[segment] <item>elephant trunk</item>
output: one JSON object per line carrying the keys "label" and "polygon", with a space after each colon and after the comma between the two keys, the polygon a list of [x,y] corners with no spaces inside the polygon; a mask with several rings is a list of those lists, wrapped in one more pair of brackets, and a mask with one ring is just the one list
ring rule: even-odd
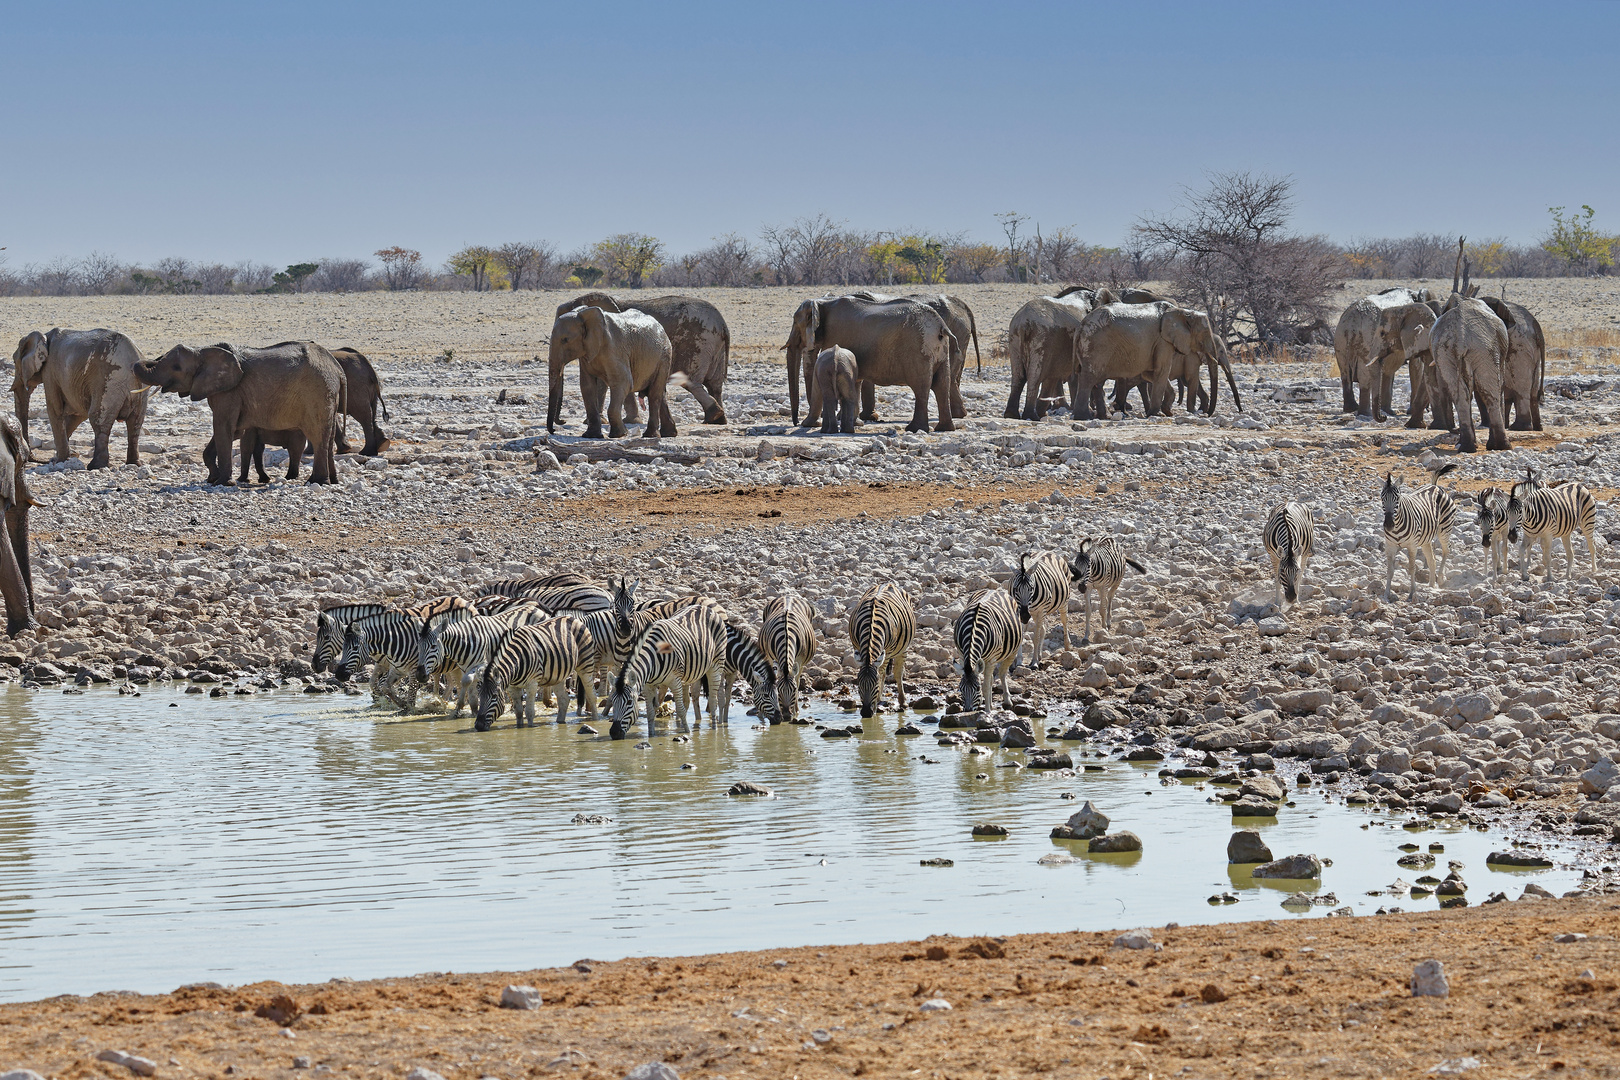
{"label": "elephant trunk", "polygon": [[32,461],[31,446],[28,433],[28,416],[32,391],[19,379],[13,386],[15,410],[22,437],[21,448],[26,460]]}
{"label": "elephant trunk", "polygon": [[1214,415],[1218,402],[1218,372],[1217,367],[1220,357],[1216,354],[1211,356],[1209,366],[1210,389],[1209,396],[1209,405],[1206,415]]}
{"label": "elephant trunk", "polygon": [[800,408],[799,375],[800,371],[800,351],[796,337],[790,340],[786,349],[787,357],[787,373],[789,389],[791,417],[795,426],[799,424]]}
{"label": "elephant trunk", "polygon": [[1235,407],[1238,412],[1243,412],[1240,394],[1236,385],[1229,359],[1229,355],[1223,346],[1219,355],[1219,363],[1224,372],[1233,396]]}
{"label": "elephant trunk", "polygon": [[568,359],[561,355],[553,343],[549,356],[549,375],[548,400],[546,426],[548,434],[554,433],[556,425],[560,419],[564,381],[564,371]]}

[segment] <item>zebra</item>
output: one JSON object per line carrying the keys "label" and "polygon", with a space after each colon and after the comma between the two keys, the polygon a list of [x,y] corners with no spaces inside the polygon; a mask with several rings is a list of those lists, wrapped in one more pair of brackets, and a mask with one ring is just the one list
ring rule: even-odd
{"label": "zebra", "polygon": [[472,602],[477,614],[484,615],[496,615],[515,606],[534,604],[533,600],[525,596],[512,596],[496,593],[483,593]]}
{"label": "zebra", "polygon": [[571,616],[558,616],[536,623],[509,627],[498,641],[490,663],[486,666],[477,688],[474,730],[487,732],[501,713],[503,696],[509,692],[518,727],[534,725],[537,701],[544,691],[556,691],[559,704],[556,723],[566,722],[570,686],[580,682],[587,667],[588,634],[583,621]]}
{"label": "zebra", "polygon": [[1573,580],[1573,532],[1581,531],[1589,553],[1592,578],[1597,579],[1597,568],[1594,542],[1596,502],[1589,489],[1577,481],[1570,481],[1554,487],[1544,487],[1535,472],[1527,469],[1526,479],[1513,484],[1509,504],[1509,517],[1517,519],[1521,580],[1529,581],[1528,551],[1532,544],[1540,543],[1543,556],[1543,573],[1547,581],[1552,580],[1552,540],[1561,540],[1566,553],[1566,580]]}
{"label": "zebra", "polygon": [[1304,581],[1308,564],[1313,552],[1314,526],[1310,511],[1301,503],[1291,500],[1271,510],[1263,532],[1263,543],[1272,560],[1274,577],[1278,588],[1277,603],[1279,610],[1297,601],[1299,587]]}
{"label": "zebra", "polygon": [[861,704],[860,712],[863,719],[872,717],[879,707],[885,671],[892,668],[897,690],[897,711],[905,710],[904,672],[907,651],[917,629],[915,603],[912,597],[896,584],[886,582],[871,586],[862,595],[850,616],[849,635],[860,661],[857,684]]}
{"label": "zebra", "polygon": [[549,611],[573,610],[578,611],[604,610],[613,607],[612,595],[599,585],[579,575],[566,573],[540,577],[502,580],[483,587],[484,594],[531,599]]}
{"label": "zebra", "polygon": [[1104,536],[1098,539],[1084,538],[1069,563],[1069,577],[1085,598],[1086,626],[1082,644],[1091,644],[1091,593],[1096,592],[1099,602],[1099,612],[1105,633],[1110,632],[1113,597],[1123,580],[1127,566],[1141,573],[1147,572],[1143,564],[1125,555],[1117,540],[1110,536]]}
{"label": "zebra", "polygon": [[[404,610],[412,616],[421,620],[423,624],[423,632],[432,632],[452,623],[473,617],[478,611],[474,604],[460,597],[445,595]],[[436,678],[430,682],[422,677],[422,673],[418,670],[418,678],[430,691],[438,694],[441,698],[447,695],[441,680]]]}
{"label": "zebra", "polygon": [[356,619],[378,614],[391,610],[387,605],[374,603],[343,605],[325,609],[318,613],[316,641],[311,665],[315,672],[320,673],[335,665],[342,651],[344,638],[348,625]]}
{"label": "zebra", "polygon": [[430,678],[442,677],[447,688],[453,678],[458,687],[451,718],[458,717],[462,708],[468,704],[470,693],[482,678],[500,640],[511,627],[543,621],[548,616],[537,607],[521,605],[510,608],[496,616],[481,615],[437,628],[424,626],[419,629],[415,645],[416,678],[426,684]]}
{"label": "zebra", "polygon": [[782,675],[776,683],[777,709],[773,711],[772,723],[796,723],[798,719],[798,689],[803,670],[813,657],[817,643],[808,603],[796,592],[790,589],[768,600],[764,608],[757,644],[765,657]]}
{"label": "zebra", "polygon": [[781,695],[777,669],[746,627],[727,622],[726,627],[726,641],[721,678],[719,715],[721,724],[728,724],[731,687],[739,676],[749,683],[759,718],[773,725],[780,723],[779,703]]}
{"label": "zebra", "polygon": [[1016,603],[1010,594],[998,588],[979,590],[973,593],[955,624],[955,643],[961,655],[961,680],[959,690],[964,713],[981,709],[981,692],[987,707],[993,694],[994,681],[1000,678],[1003,706],[1011,707],[1006,675],[1019,655],[1022,635]]}
{"label": "zebra", "polygon": [[[690,698],[696,708],[696,688],[706,677],[712,690],[719,685],[720,669],[724,660],[724,624],[715,607],[708,605],[689,605],[674,616],[653,621],[639,633],[628,660],[616,678],[610,700],[611,737],[621,740],[634,720],[636,700],[645,692],[649,735],[654,731],[658,706],[666,688],[675,692],[677,721],[684,725],[686,704]],[[709,700],[712,711],[716,705],[712,691]],[[719,623],[719,633],[716,637],[714,623]]]}
{"label": "zebra", "polygon": [[[414,707],[418,690],[418,680],[413,679],[416,645],[422,621],[407,611],[386,610],[349,622],[345,632],[342,652],[333,671],[339,680],[346,680],[352,673],[357,674],[367,661],[373,663],[372,690],[374,702],[385,696],[403,710]],[[402,681],[407,683],[409,694],[402,700],[397,688]]]}
{"label": "zebra", "polygon": [[[1405,550],[1408,558],[1410,585],[1409,600],[1416,600],[1416,554],[1421,549],[1436,584],[1444,584],[1444,559],[1448,546],[1446,538],[1458,518],[1454,500],[1435,483],[1413,492],[1404,491],[1388,472],[1386,479],[1381,495],[1386,566],[1385,599],[1390,595],[1397,550]],[[1454,462],[1438,472],[1436,478],[1456,467]],[[1436,562],[1435,543],[1439,540],[1441,558]]]}
{"label": "zebra", "polygon": [[614,608],[587,612],[572,611],[562,612],[579,618],[585,623],[591,639],[591,665],[588,671],[589,679],[579,690],[582,700],[587,692],[591,695],[591,709],[594,718],[597,698],[607,696],[618,669],[625,661],[635,637],[635,579],[622,577],[613,583]]}
{"label": "zebra", "polygon": [[[1061,555],[1048,552],[1034,554],[1022,553],[1013,572],[1008,590],[1016,602],[1020,623],[1033,623],[1032,667],[1038,665],[1045,636],[1046,622],[1055,612],[1061,622],[1064,650],[1070,648],[1070,635],[1067,616],[1071,592],[1071,581],[1066,563]],[[1022,651],[1022,634],[1020,634],[1019,650],[1014,662],[1016,667]]]}
{"label": "zebra", "polygon": [[1506,573],[1508,544],[1518,541],[1517,506],[1510,517],[1510,494],[1492,485],[1478,492],[1473,496],[1477,506],[1477,523],[1481,530],[1482,547],[1490,551],[1493,578]]}

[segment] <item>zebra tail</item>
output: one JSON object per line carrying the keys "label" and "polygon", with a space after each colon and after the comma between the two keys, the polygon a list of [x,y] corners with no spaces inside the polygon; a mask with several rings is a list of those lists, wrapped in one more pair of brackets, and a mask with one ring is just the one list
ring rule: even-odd
{"label": "zebra tail", "polygon": [[1143,564],[1132,558],[1126,556],[1125,561],[1131,568],[1145,574],[1149,572]]}

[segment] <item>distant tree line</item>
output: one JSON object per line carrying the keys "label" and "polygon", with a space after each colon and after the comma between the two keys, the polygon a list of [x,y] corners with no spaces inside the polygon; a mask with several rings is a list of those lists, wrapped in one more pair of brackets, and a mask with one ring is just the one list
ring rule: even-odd
{"label": "distant tree line", "polygon": [[[1179,214],[1143,218],[1119,247],[1088,244],[1069,226],[1050,228],[1012,211],[995,215],[1003,236],[997,243],[917,229],[863,231],[821,214],[763,227],[755,239],[728,232],[700,250],[675,255],[655,236],[624,232],[568,253],[545,241],[466,246],[436,268],[416,250],[393,245],[368,258],[322,258],[277,269],[259,262],[203,263],[172,256],[148,265],[129,264],[102,252],[11,268],[0,253],[0,296],[486,290],[790,285],[895,288],[994,282],[1130,285],[1164,280],[1224,317],[1227,332],[1241,324],[1263,339],[1275,328],[1307,325],[1318,317],[1331,284],[1350,278],[1449,278],[1455,259],[1456,238],[1436,233],[1342,243],[1290,233],[1291,181],[1243,173],[1211,177],[1207,190],[1188,193]],[[1516,247],[1496,237],[1469,242],[1474,277],[1587,276],[1612,273],[1620,256],[1620,237],[1597,229],[1592,207],[1575,213],[1551,207],[1552,226],[1538,243]]]}

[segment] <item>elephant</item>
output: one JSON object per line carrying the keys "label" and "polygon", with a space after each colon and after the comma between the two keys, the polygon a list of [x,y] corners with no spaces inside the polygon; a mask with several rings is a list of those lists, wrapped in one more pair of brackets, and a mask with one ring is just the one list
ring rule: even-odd
{"label": "elephant", "polygon": [[53,329],[47,333],[32,332],[21,339],[12,357],[16,369],[12,388],[27,460],[29,407],[34,388],[44,385],[47,411],[55,443],[55,463],[70,457],[69,441],[76,428],[88,419],[95,433],[90,470],[110,467],[110,435],[115,422],[125,422],[127,438],[126,464],[140,465],[138,441],[152,391],[141,387],[132,370],[144,358],[126,335],[105,329],[82,331]]}
{"label": "elephant", "polygon": [[821,351],[817,358],[815,376],[822,405],[822,434],[855,434],[859,387],[858,368],[855,356],[849,350],[834,346]]}
{"label": "elephant", "polygon": [[[1008,354],[1010,367],[1010,393],[1003,416],[1014,419],[1038,420],[1045,414],[1046,403],[1062,396],[1062,387],[1072,378],[1076,344],[1082,323],[1093,307],[1097,294],[1088,290],[1070,289],[1060,296],[1035,298],[1025,303],[1014,315],[1009,325]],[[1027,400],[1021,409],[1018,402],[1028,385]]]}
{"label": "elephant", "polygon": [[[863,384],[910,386],[914,395],[914,412],[907,431],[928,432],[928,393],[933,390],[938,413],[937,431],[954,431],[949,400],[952,382],[950,359],[954,338],[943,320],[930,306],[906,299],[875,302],[853,297],[804,300],[796,311],[786,346],[791,411],[794,423],[798,424],[801,353],[816,354],[835,343],[854,354]],[[810,363],[806,362],[807,424],[817,423],[822,406]],[[862,419],[879,423],[873,401],[867,401],[864,386]]]}
{"label": "elephant", "polygon": [[[553,432],[560,417],[566,364],[579,360],[581,392],[587,414],[585,438],[602,439],[603,397],[607,396],[608,438],[620,438],[627,434],[624,418],[626,402],[639,392],[647,395],[648,420],[644,437],[673,437],[678,433],[667,402],[666,387],[671,381],[672,343],[658,320],[638,310],[615,313],[588,305],[560,314],[554,321],[550,339],[547,432]],[[684,385],[687,377],[682,375],[676,385]]]}
{"label": "elephant", "polygon": [[1086,316],[1076,340],[1076,361],[1069,385],[1076,419],[1093,419],[1092,391],[1105,380],[1146,378],[1149,382],[1149,414],[1169,411],[1168,381],[1189,362],[1209,361],[1213,383],[1216,363],[1226,368],[1229,381],[1233,378],[1222,347],[1206,315],[1163,300],[1145,304],[1111,303],[1096,308]]}
{"label": "elephant", "polygon": [[1343,411],[1382,420],[1391,407],[1394,373],[1403,358],[1391,366],[1381,366],[1372,362],[1380,353],[1379,331],[1381,314],[1385,309],[1431,300],[1430,290],[1393,287],[1355,301],[1341,315],[1333,332],[1333,346],[1340,374],[1343,397]]}
{"label": "elephant", "polygon": [[[360,455],[374,457],[389,445],[389,440],[375,420],[379,409],[384,419],[389,419],[379,378],[367,357],[356,350],[345,347],[329,351],[342,368],[345,387],[345,414],[359,422],[366,437]],[[285,447],[289,453],[287,480],[297,480],[302,456],[307,446],[301,431],[295,429],[272,431],[253,428],[241,432],[242,456],[239,484],[247,484],[250,458],[257,471],[259,484],[270,482],[263,463],[263,452],[267,445]],[[336,453],[345,454],[353,452],[340,417],[335,439]],[[203,449],[203,461],[212,474],[216,467],[216,447],[211,438]],[[229,461],[223,467],[228,471]]]}
{"label": "elephant", "polygon": [[[970,338],[974,347],[977,371],[983,372],[974,316],[969,305],[961,298],[948,294],[908,294],[903,297],[895,297],[863,289],[844,294],[881,303],[894,299],[908,299],[925,304],[939,314],[956,341],[951,357],[952,376],[951,409],[953,418],[966,418],[965,406],[961,396],[960,385],[965,366],[965,348]],[[867,404],[871,403],[872,390],[870,386],[863,389]]]}
{"label": "elephant", "polygon": [[1382,309],[1380,313],[1378,354],[1372,362],[1382,369],[1387,369],[1391,378],[1403,361],[1408,365],[1411,395],[1407,428],[1422,428],[1424,409],[1432,408],[1434,412],[1433,428],[1447,430],[1454,428],[1448,399],[1438,383],[1432,354],[1427,345],[1427,337],[1438,316],[1433,303],[1427,302],[1405,304]]}
{"label": "elephant", "polygon": [[7,418],[0,417],[0,504],[4,507],[5,542],[0,544],[0,595],[5,605],[8,636],[15,638],[19,633],[36,628],[29,548],[29,509],[35,505],[27,486],[25,471],[28,460],[28,443],[19,426]]}
{"label": "elephant", "polygon": [[252,427],[269,431],[298,430],[315,450],[311,483],[328,484],[338,481],[333,447],[338,417],[346,408],[344,371],[329,351],[315,342],[283,342],[266,348],[239,348],[224,342],[198,349],[179,344],[156,360],[135,364],[136,375],[143,383],[198,400],[207,399],[213,415],[215,447],[224,449],[209,472],[209,484],[232,487],[230,447],[239,435]]}
{"label": "elephant", "polygon": [[1431,328],[1416,330],[1413,343],[1432,352],[1440,386],[1456,409],[1459,452],[1473,453],[1478,450],[1472,404],[1477,399],[1489,430],[1487,450],[1506,450],[1511,448],[1506,435],[1503,378],[1510,347],[1508,329],[1484,301],[1453,295]]}
{"label": "elephant", "polygon": [[[1227,378],[1237,411],[1242,412],[1241,396],[1236,386],[1227,351],[1217,337],[1218,351],[1212,356],[1178,353],[1172,368],[1172,376],[1178,384],[1176,403],[1185,400],[1187,413],[1201,411],[1212,416],[1218,403],[1218,380],[1217,363]],[[1200,380],[1201,368],[1206,361],[1209,368],[1209,388],[1206,392]],[[1167,401],[1165,412],[1169,411]]]}
{"label": "elephant", "polygon": [[1538,319],[1522,305],[1502,299],[1480,296],[1480,300],[1503,322],[1508,332],[1509,352],[1504,371],[1504,403],[1514,412],[1514,420],[1509,426],[1511,430],[1542,430],[1540,407],[1543,395],[1545,374],[1545,338]]}
{"label": "elephant", "polygon": [[[594,290],[559,305],[556,312],[558,317],[583,306],[593,306],[614,314],[637,311],[656,319],[665,332],[672,347],[671,374],[684,373],[687,381],[683,385],[704,410],[703,424],[726,425],[727,419],[721,398],[728,371],[730,335],[726,321],[714,305],[698,298],[677,295],[630,299]],[[639,412],[633,397],[626,402],[626,420],[635,421]]]}

